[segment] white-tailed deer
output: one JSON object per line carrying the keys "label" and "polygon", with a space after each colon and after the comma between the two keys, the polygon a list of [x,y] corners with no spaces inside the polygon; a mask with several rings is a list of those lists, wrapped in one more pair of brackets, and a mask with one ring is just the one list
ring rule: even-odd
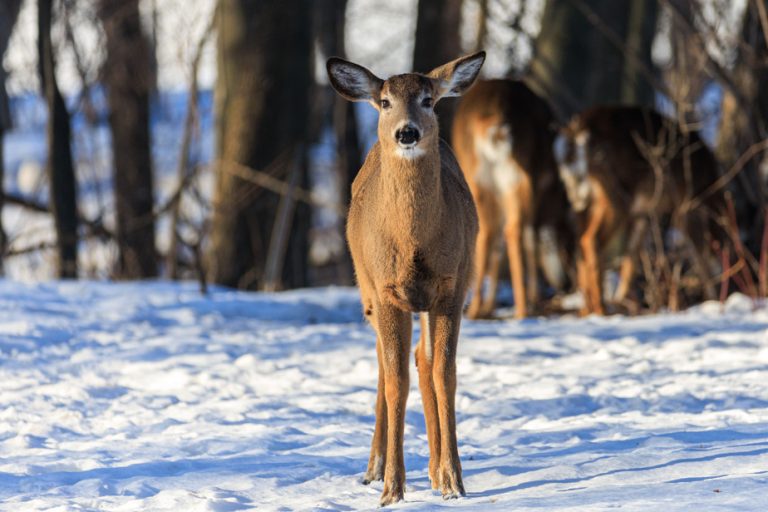
{"label": "white-tailed deer", "polygon": [[464,495],[455,426],[456,352],[461,316],[471,270],[478,221],[472,197],[451,149],[439,137],[434,106],[441,98],[460,95],[472,85],[485,59],[484,51],[452,61],[426,74],[401,74],[382,80],[361,66],[334,57],[327,62],[327,69],[333,88],[350,101],[368,101],[379,111],[378,142],[373,146],[353,184],[347,224],[347,235],[365,315],[376,329],[379,370],[376,422],[365,482],[384,479],[382,506],[403,499],[405,476],[403,453],[404,418],[409,386],[409,361],[412,313],[420,312],[421,336],[415,352],[430,451],[429,474],[433,488],[440,489],[444,499]]}
{"label": "white-tailed deer", "polygon": [[[514,294],[516,318],[522,318],[528,315],[528,304],[535,304],[539,299],[538,278],[537,234],[546,230],[553,242],[568,245],[572,231],[568,222],[569,211],[565,191],[558,177],[552,149],[556,132],[555,119],[548,104],[534,93],[522,82],[510,80],[490,80],[478,82],[461,100],[453,124],[453,146],[474,198],[479,218],[479,231],[476,248],[473,294],[468,313],[469,318],[488,317],[494,310],[503,235],[506,241]],[[555,261],[554,270],[552,264],[543,266],[549,282],[561,289],[564,278],[559,261]],[[482,285],[489,276],[489,285],[484,298]],[[556,248],[550,255],[558,256]]]}
{"label": "white-tailed deer", "polygon": [[723,211],[723,196],[721,192],[703,194],[719,177],[718,165],[713,155],[695,131],[684,132],[676,122],[665,118],[649,108],[616,106],[594,107],[573,117],[557,137],[554,148],[561,178],[566,188],[569,200],[577,216],[577,235],[579,247],[577,266],[579,287],[584,297],[583,314],[604,314],[603,283],[604,250],[615,234],[628,234],[622,254],[619,283],[614,296],[614,301],[621,302],[629,291],[635,270],[637,253],[641,248],[651,218],[673,218],[671,224],[681,230],[691,244],[693,264],[702,282],[703,290],[708,298],[714,298],[714,290],[706,271],[711,239],[717,229],[713,218]]}

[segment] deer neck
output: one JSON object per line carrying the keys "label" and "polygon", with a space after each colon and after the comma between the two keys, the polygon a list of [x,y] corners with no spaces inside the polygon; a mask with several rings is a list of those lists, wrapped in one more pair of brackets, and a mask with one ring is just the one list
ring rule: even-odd
{"label": "deer neck", "polygon": [[408,240],[416,245],[430,239],[438,225],[443,206],[443,199],[441,191],[441,162],[438,148],[436,144],[419,157],[410,159],[401,157],[394,152],[384,152],[382,159],[381,190],[386,224],[391,226]]}

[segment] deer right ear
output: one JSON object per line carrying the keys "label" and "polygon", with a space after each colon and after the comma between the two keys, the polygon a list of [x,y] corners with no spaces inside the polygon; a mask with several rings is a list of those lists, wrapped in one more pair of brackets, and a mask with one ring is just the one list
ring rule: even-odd
{"label": "deer right ear", "polygon": [[437,86],[439,98],[460,96],[473,85],[485,60],[486,54],[483,50],[479,52],[459,58],[433,70],[426,75],[437,81]]}
{"label": "deer right ear", "polygon": [[331,57],[327,62],[326,66],[331,85],[343,97],[351,101],[370,101],[377,109],[381,91],[384,81],[376,76],[366,68],[348,61],[335,57]]}

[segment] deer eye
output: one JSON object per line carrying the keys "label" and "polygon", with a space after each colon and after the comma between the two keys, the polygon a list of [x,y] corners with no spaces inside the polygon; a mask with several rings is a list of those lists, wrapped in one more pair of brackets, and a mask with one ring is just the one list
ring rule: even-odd
{"label": "deer eye", "polygon": [[390,101],[387,99],[381,99],[381,107],[384,109],[389,109],[391,106]]}
{"label": "deer eye", "polygon": [[432,98],[428,97],[426,98],[424,98],[421,102],[421,106],[425,108],[431,108],[432,106]]}

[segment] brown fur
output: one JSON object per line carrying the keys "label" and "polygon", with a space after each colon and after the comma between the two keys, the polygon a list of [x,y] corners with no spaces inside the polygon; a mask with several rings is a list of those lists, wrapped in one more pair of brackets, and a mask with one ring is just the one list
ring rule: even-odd
{"label": "brown fur", "polygon": [[[561,133],[567,142],[563,146],[563,160],[570,163],[576,158],[574,141],[578,134],[588,134],[587,153],[587,178],[591,187],[591,194],[584,210],[578,213],[578,237],[580,250],[578,263],[579,285],[586,301],[582,313],[604,314],[602,279],[604,249],[615,234],[628,233],[629,237],[622,259],[619,285],[615,299],[621,302],[628,292],[635,269],[635,258],[645,235],[650,215],[677,217],[694,247],[694,259],[703,281],[707,280],[704,269],[709,252],[709,240],[718,233],[713,217],[723,211],[723,194],[714,194],[708,197],[702,206],[688,211],[692,199],[696,198],[719,177],[717,161],[695,131],[685,134],[676,123],[647,108],[608,106],[592,108],[573,118]],[[709,286],[704,290],[707,297],[713,297],[714,290]],[[659,155],[648,158],[649,151],[660,151]],[[659,165],[654,169],[654,159]]]}
{"label": "brown fur", "polygon": [[[537,243],[535,238],[540,227],[552,227],[563,246],[569,246],[571,229],[568,218],[569,211],[564,189],[558,178],[552,151],[555,119],[548,104],[536,95],[522,82],[510,80],[479,81],[463,98],[454,119],[453,145],[474,197],[480,221],[476,252],[474,290],[468,313],[471,318],[491,316],[494,308],[498,277],[502,232],[506,241],[515,298],[517,319],[528,315],[528,306],[538,303]],[[499,184],[486,179],[493,165],[510,175],[518,173],[515,185],[501,189]],[[483,149],[488,143],[499,144],[506,142],[511,142],[511,151],[504,151],[492,157]],[[485,297],[481,294],[485,276],[490,276],[490,286]],[[500,135],[498,129],[505,126],[509,132]]]}
{"label": "brown fur", "polygon": [[[422,106],[423,98],[461,92],[453,75],[464,60],[459,59],[427,75],[409,74],[395,76],[381,83],[369,79],[372,89],[369,94],[356,88],[367,79],[348,63],[338,62],[342,69],[337,75],[343,82],[348,72],[352,77],[344,83],[334,83],[334,67],[329,61],[329,73],[337,90],[348,98],[372,102],[380,111],[378,130],[379,140],[371,150],[352,187],[352,196],[347,225],[347,237],[361,294],[363,309],[376,331],[379,374],[375,429],[365,481],[384,479],[382,506],[402,500],[405,484],[403,449],[404,417],[409,384],[408,364],[411,341],[411,314],[421,312],[422,328],[416,355],[430,450],[429,474],[434,488],[440,488],[445,498],[464,494],[455,428],[456,350],[462,309],[470,274],[477,228],[477,219],[472,197],[451,150],[438,136],[437,121],[433,110]],[[408,158],[401,157],[394,133],[405,120],[417,126],[422,134],[418,144],[420,156]],[[464,58],[482,62],[483,54]],[[385,99],[391,103],[386,109],[381,105]]]}

